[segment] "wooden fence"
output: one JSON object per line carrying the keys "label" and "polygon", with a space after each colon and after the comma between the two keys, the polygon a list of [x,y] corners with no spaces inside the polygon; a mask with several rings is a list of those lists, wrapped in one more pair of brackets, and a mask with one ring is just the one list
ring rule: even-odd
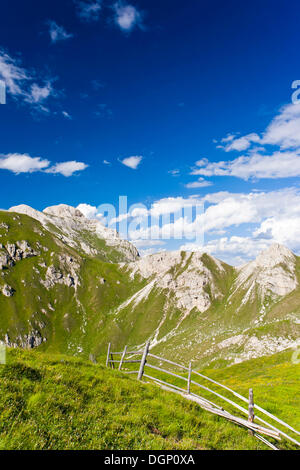
{"label": "wooden fence", "polygon": [[[256,404],[253,397],[253,390],[249,389],[249,398],[245,397],[226,386],[192,369],[192,363],[190,362],[188,367],[150,353],[150,344],[148,341],[143,350],[134,351],[128,351],[127,345],[122,352],[112,352],[111,347],[111,343],[109,343],[107,353],[106,366],[113,368],[128,374],[137,374],[137,379],[141,381],[143,377],[155,383],[165,389],[179,394],[190,400],[194,401],[199,404],[202,408],[212,413],[223,417],[228,420],[248,429],[250,433],[273,449],[278,450],[276,446],[261,435],[264,435],[280,441],[282,436],[300,447],[300,443],[297,440],[276,427],[259,416],[255,416],[255,411],[259,412],[273,421],[297,435],[300,435],[298,431],[291,426]],[[209,394],[230,405],[238,410],[243,414],[247,414],[247,419],[232,415],[221,406],[202,396],[191,391],[192,386],[200,388]],[[199,378],[208,381],[216,386],[225,390],[240,400],[247,404],[247,409],[239,404],[218,392],[209,388],[201,383]],[[153,377],[147,369],[151,369],[183,381],[186,387],[180,387],[160,378]],[[185,372],[187,376],[183,376],[159,366],[163,363],[165,363]],[[137,370],[125,370],[124,367],[130,364],[137,364]],[[121,359],[114,359],[117,355]],[[257,421],[265,425],[257,424]],[[154,362],[159,363],[159,365],[155,365]]]}

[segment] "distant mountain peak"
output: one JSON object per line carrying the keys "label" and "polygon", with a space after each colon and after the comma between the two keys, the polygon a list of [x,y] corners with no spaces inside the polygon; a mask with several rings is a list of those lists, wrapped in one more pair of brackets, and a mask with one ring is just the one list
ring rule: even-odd
{"label": "distant mountain peak", "polygon": [[98,220],[92,220],[87,218],[77,209],[69,205],[63,204],[48,207],[41,212],[32,208],[24,204],[9,208],[9,212],[15,212],[20,214],[24,214],[38,221],[48,230],[52,232],[66,244],[90,255],[97,256],[105,251],[103,247],[99,247],[99,242],[101,245],[101,240],[104,241],[105,245],[113,248],[120,254],[119,261],[134,261],[140,256],[135,246],[126,240],[121,239],[117,231],[106,227]]}
{"label": "distant mountain peak", "polygon": [[254,262],[259,266],[264,267],[268,267],[275,266],[281,263],[291,262],[294,263],[295,261],[295,255],[285,246],[278,243],[275,243],[259,254]]}
{"label": "distant mountain peak", "polygon": [[275,243],[260,253],[255,260],[250,262],[239,268],[239,274],[236,281],[235,291],[241,287],[248,290],[244,298],[244,302],[249,300],[253,297],[256,285],[263,301],[267,294],[272,294],[276,296],[285,296],[294,290],[298,284],[295,272],[296,258],[294,254],[286,247],[277,243]]}
{"label": "distant mountain peak", "polygon": [[76,208],[73,207],[65,204],[58,204],[60,205],[56,205],[48,207],[43,210],[43,213],[59,217],[66,217],[79,218],[77,217],[85,218],[81,211]]}

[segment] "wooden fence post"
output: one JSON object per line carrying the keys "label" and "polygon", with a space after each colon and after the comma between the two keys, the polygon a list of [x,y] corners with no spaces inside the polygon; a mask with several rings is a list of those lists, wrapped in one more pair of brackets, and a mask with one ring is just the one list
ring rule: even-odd
{"label": "wooden fence post", "polygon": [[110,342],[108,345],[107,357],[106,362],[106,367],[108,367],[110,354],[111,344]]}
{"label": "wooden fence post", "polygon": [[189,362],[188,380],[187,389],[187,393],[190,394],[191,379],[192,367],[192,362]]}
{"label": "wooden fence post", "polygon": [[142,380],[143,375],[147,357],[149,351],[150,341],[146,342],[145,348],[143,354],[140,365],[140,367],[137,380]]}
{"label": "wooden fence post", "polygon": [[119,371],[121,371],[122,365],[123,362],[127,351],[127,347],[126,345],[122,354],[119,366]]}
{"label": "wooden fence post", "polygon": [[[249,390],[249,397],[248,414],[248,422],[253,423],[254,421],[255,416],[254,413],[254,403],[253,390],[251,387]],[[253,435],[254,434],[253,431],[249,430],[249,434]]]}
{"label": "wooden fence post", "polygon": [[248,416],[248,421],[253,423],[254,421],[254,416],[255,418],[254,411],[254,403],[253,390],[251,387],[249,390],[249,399]]}

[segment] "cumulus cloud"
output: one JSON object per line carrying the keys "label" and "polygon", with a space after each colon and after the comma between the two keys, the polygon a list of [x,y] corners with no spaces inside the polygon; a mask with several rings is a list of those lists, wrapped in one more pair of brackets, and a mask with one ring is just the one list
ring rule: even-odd
{"label": "cumulus cloud", "polygon": [[98,21],[102,7],[102,0],[74,0],[75,5],[77,14],[80,19],[87,22],[96,21]]}
{"label": "cumulus cloud", "polygon": [[120,29],[126,32],[131,32],[136,26],[143,30],[142,15],[137,9],[137,8],[131,5],[123,3],[124,2],[120,1],[115,3],[114,7],[115,13],[115,22]]}
{"label": "cumulus cloud", "polygon": [[82,162],[72,161],[68,161],[66,162],[56,163],[55,165],[45,171],[48,173],[57,173],[61,174],[66,177],[72,176],[75,172],[81,171],[87,168],[89,166],[88,165]]}
{"label": "cumulus cloud", "polygon": [[255,179],[263,179],[261,178],[272,179],[294,177],[300,176],[300,149],[297,151],[276,151],[270,155],[262,154],[258,152],[254,152],[247,156],[241,156],[233,160],[216,162],[210,162],[207,160],[198,161],[198,166],[194,168],[191,174],[195,175],[210,176],[233,176],[244,180]]}
{"label": "cumulus cloud", "polygon": [[[179,197],[170,197],[157,200],[148,208],[142,205],[136,205],[129,209],[128,213],[121,214],[113,219],[111,223],[127,221],[128,232],[126,236],[138,247],[153,251],[161,251],[161,247],[166,246],[170,239],[176,239],[182,242],[181,249],[188,251],[206,251],[231,264],[238,265],[256,257],[259,252],[276,242],[287,246],[296,253],[300,253],[300,189],[296,187],[270,191],[255,191],[248,193],[232,193],[225,191],[208,194],[202,197],[195,195],[187,198]],[[88,217],[102,217],[96,207],[84,204],[77,207]]]}
{"label": "cumulus cloud", "polygon": [[209,253],[221,259],[229,264],[237,266],[241,265],[248,261],[252,260],[257,257],[259,253],[269,247],[274,241],[256,240],[250,237],[232,236],[230,237],[223,237],[219,239],[210,241],[203,245],[198,245],[194,243],[188,243],[181,245],[180,250],[185,251],[197,251]]}
{"label": "cumulus cloud", "polygon": [[0,169],[8,170],[16,174],[25,173],[32,173],[37,171],[41,171],[48,167],[50,163],[48,160],[37,157],[32,157],[27,154],[22,154],[13,153],[5,155],[0,155]]}
{"label": "cumulus cloud", "polygon": [[30,103],[37,104],[44,102],[48,98],[54,93],[53,90],[52,86],[50,82],[47,82],[44,86],[40,86],[35,83],[31,85],[30,94],[24,100]]}
{"label": "cumulus cloud", "polygon": [[227,135],[225,138],[221,139],[221,144],[217,147],[229,152],[234,150],[239,152],[246,151],[246,153],[232,160],[212,162],[205,158],[196,162],[191,174],[202,176],[233,176],[244,180],[255,179],[274,179],[294,177],[300,176],[300,104],[290,104],[281,108],[278,114],[272,120],[264,132],[260,136],[256,133],[251,133],[244,136],[239,136],[232,134]]}
{"label": "cumulus cloud", "polygon": [[122,160],[120,160],[122,164],[132,169],[137,169],[143,158],[142,156],[132,156],[130,157],[125,158]]}
{"label": "cumulus cloud", "polygon": [[44,112],[50,112],[43,104],[51,97],[55,97],[56,93],[52,85],[52,80],[43,80],[43,84],[36,83],[36,73],[28,71],[28,70],[21,66],[20,61],[13,58],[3,50],[0,50],[0,77],[5,81],[7,92],[14,98],[30,104],[36,110]]}
{"label": "cumulus cloud", "polygon": [[[177,238],[198,239],[197,243],[191,241],[181,246],[186,250],[205,250],[226,261],[236,264],[254,257],[264,248],[275,242],[284,244],[296,252],[300,252],[300,188],[285,188],[280,190],[266,192],[236,193],[222,192],[209,194],[201,198],[197,197],[187,198],[166,198],[155,202],[146,214],[156,217],[171,213],[179,213],[178,217],[173,220],[167,217],[159,223],[155,220],[153,225],[145,224],[130,231],[131,240],[145,240]],[[197,206],[200,210],[192,219],[186,211],[180,214],[180,210]],[[203,232],[208,241],[203,247]],[[230,232],[238,230],[242,233],[237,236]],[[221,235],[222,238],[210,240],[214,235]],[[205,211],[201,209],[205,204]],[[245,236],[242,232],[248,232]]]}
{"label": "cumulus cloud", "polygon": [[63,26],[58,25],[55,21],[50,21],[48,22],[49,28],[49,32],[50,38],[52,43],[56,43],[56,42],[65,40],[69,39],[73,37],[73,34],[69,33],[65,30]]}
{"label": "cumulus cloud", "polygon": [[97,207],[89,204],[83,203],[82,203],[78,205],[77,208],[86,218],[91,219],[99,218],[100,219],[102,218],[103,214],[99,213]]}
{"label": "cumulus cloud", "polygon": [[134,243],[137,248],[143,247],[147,247],[164,246],[165,244],[165,242],[161,240],[136,240]]}
{"label": "cumulus cloud", "polygon": [[242,137],[234,138],[234,136],[230,135],[225,138],[222,139],[222,142],[227,144],[225,146],[221,145],[217,147],[222,148],[227,152],[234,150],[238,151],[242,151],[246,150],[250,147],[252,143],[259,143],[261,139],[258,134],[254,133],[252,133]]}
{"label": "cumulus cloud", "polygon": [[262,144],[267,144],[280,146],[281,149],[300,149],[300,104],[290,104],[285,106],[280,110],[279,114],[275,117],[267,128],[263,136],[262,140]]}
{"label": "cumulus cloud", "polygon": [[54,173],[59,173],[67,177],[75,173],[75,172],[84,170],[88,166],[81,162],[72,161],[60,163],[56,163],[54,166],[50,167],[51,162],[47,159],[43,159],[40,157],[32,157],[27,154],[23,154],[11,153],[6,155],[2,154],[0,156],[0,170],[7,170],[13,172],[14,174],[29,173],[37,172]]}
{"label": "cumulus cloud", "polygon": [[253,143],[261,145],[273,145],[278,146],[282,149],[296,149],[300,148],[300,104],[289,104],[282,107],[277,115],[272,120],[261,136],[255,133],[251,133],[247,135],[239,137],[234,135],[230,135],[225,138],[221,139],[221,143],[226,143],[226,145],[218,145],[227,152],[234,150],[241,151],[247,150]]}
{"label": "cumulus cloud", "polygon": [[204,179],[205,178],[199,177],[197,181],[188,183],[185,185],[187,189],[200,188],[208,187],[212,185],[213,185],[213,183]]}

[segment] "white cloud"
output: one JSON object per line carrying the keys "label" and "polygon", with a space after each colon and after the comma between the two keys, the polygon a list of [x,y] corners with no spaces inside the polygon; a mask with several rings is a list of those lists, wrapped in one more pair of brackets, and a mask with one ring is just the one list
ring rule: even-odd
{"label": "white cloud", "polygon": [[35,83],[31,86],[31,90],[30,95],[24,100],[30,103],[34,103],[36,104],[40,103],[44,101],[53,93],[53,89],[51,84],[49,81],[45,86],[41,86],[41,87]]}
{"label": "white cloud", "polygon": [[52,43],[56,43],[56,42],[69,39],[73,37],[73,34],[69,33],[65,30],[63,26],[59,26],[55,21],[50,21],[48,22],[49,28],[49,33],[51,40]]}
{"label": "white cloud", "polygon": [[111,162],[107,161],[108,160],[103,160],[103,164],[107,165],[111,165]]}
{"label": "white cloud", "polygon": [[142,156],[130,156],[132,157],[125,158],[122,160],[121,161],[122,164],[128,167],[133,169],[137,169],[137,168],[141,162],[143,158]]}
{"label": "white cloud", "polygon": [[197,181],[188,183],[185,186],[185,187],[190,189],[193,188],[199,188],[208,187],[212,185],[213,185],[213,183],[209,181],[206,181],[204,178],[200,177]]}
{"label": "white cloud", "polygon": [[68,161],[66,162],[56,163],[55,165],[45,171],[48,173],[57,173],[61,174],[66,177],[72,176],[75,172],[81,171],[87,168],[89,166],[88,165],[82,162],[72,161]]}
{"label": "white cloud", "polygon": [[191,196],[190,198],[174,197],[164,198],[154,202],[151,207],[149,214],[155,217],[159,217],[159,216],[172,213],[176,213],[184,209],[193,207],[198,203],[202,205],[202,201]]}
{"label": "white cloud", "polygon": [[[165,240],[171,237],[180,238],[187,238],[192,240],[184,245],[189,250],[199,249],[203,251],[203,244],[199,242],[195,243],[191,241],[196,237],[201,240],[204,232],[206,238],[215,235],[229,234],[217,240],[208,241],[204,249],[232,264],[238,264],[257,255],[260,250],[275,242],[281,243],[296,251],[300,251],[300,190],[296,188],[286,188],[280,190],[267,192],[237,193],[220,192],[207,195],[202,198],[166,198],[154,203],[148,214],[156,216],[171,213],[175,213],[185,207],[190,207],[196,204],[200,206],[204,203],[210,204],[205,210],[192,219],[184,214],[172,222],[166,218],[160,225],[156,222],[150,226],[146,225],[131,231],[130,236],[131,240],[160,239]],[[238,230],[242,235],[235,236],[229,232]]]}
{"label": "white cloud", "polygon": [[99,218],[100,220],[103,216],[103,214],[99,213],[97,207],[84,203],[82,203],[78,205],[77,208],[86,218],[91,219]]}
{"label": "white cloud", "polygon": [[0,50],[0,76],[4,79],[8,91],[11,95],[16,96],[24,95],[25,91],[23,90],[23,86],[26,81],[32,80],[32,78],[28,72],[24,68],[20,67],[17,61],[13,59],[6,53],[2,50]]}
{"label": "white cloud", "polygon": [[40,157],[32,157],[27,154],[23,154],[12,153],[4,155],[5,154],[0,155],[0,169],[10,171],[16,174],[25,173],[41,172],[50,173],[59,173],[65,176],[71,176],[75,172],[84,170],[88,165],[81,162],[72,161],[60,163],[56,163],[54,166],[50,167],[51,162],[47,159],[43,159]]}
{"label": "white cloud", "polygon": [[[227,136],[221,139],[221,142],[224,143],[230,142],[236,137],[235,134],[228,134]],[[218,140],[214,140],[215,144],[217,141]]]}
{"label": "white cloud", "polygon": [[222,139],[221,142],[226,144],[225,146],[221,145],[217,146],[228,152],[233,150],[242,151],[249,149],[252,143],[263,145],[274,145],[278,146],[282,149],[296,149],[300,148],[300,104],[288,104],[281,108],[277,116],[276,115],[263,133],[261,137],[255,133],[251,133],[241,137],[237,137],[234,135],[230,135]]}
{"label": "white cloud", "polygon": [[[140,249],[139,252],[140,256],[143,257],[149,256],[157,252],[157,249],[155,248],[149,248],[147,249]],[[159,252],[163,252],[167,250],[165,249],[160,249]]]}
{"label": "white cloud", "polygon": [[[232,176],[246,180],[253,179],[271,179],[295,177],[300,176],[300,104],[290,104],[281,108],[277,116],[275,116],[261,136],[255,133],[251,133],[241,137],[231,134],[221,140],[222,145],[217,146],[221,148],[228,152],[233,150],[240,151],[248,150],[246,154],[232,160],[212,162],[205,158],[195,163],[196,167],[192,170],[191,174],[205,176]],[[274,148],[266,150],[270,145]]]}
{"label": "white cloud", "polygon": [[210,176],[234,176],[245,180],[254,179],[259,179],[263,178],[270,179],[294,177],[300,176],[300,149],[297,151],[284,151],[286,152],[277,151],[270,155],[265,155],[258,152],[254,152],[247,156],[241,156],[233,160],[216,162],[210,162],[207,160],[201,160],[201,167],[194,168],[191,174],[195,175]]}
{"label": "white cloud", "polygon": [[62,111],[62,115],[67,119],[70,120],[72,120],[72,116],[66,111]]}
{"label": "white cloud", "polygon": [[[249,148],[250,147],[252,143],[258,143],[260,142],[260,138],[257,133],[252,133],[245,136],[233,139],[232,140],[232,136],[228,136],[225,140],[226,141],[228,142],[229,137],[230,137],[229,143],[224,147],[225,151],[228,152],[234,150],[239,151],[243,151]],[[224,142],[224,139],[222,141]]]}
{"label": "white cloud", "polygon": [[[141,207],[135,207],[129,213],[120,215],[113,222],[128,220],[128,238],[139,248],[147,248],[143,254],[161,250],[161,245],[166,247],[169,239],[186,240],[180,248],[189,251],[206,251],[231,264],[238,265],[256,257],[259,252],[276,242],[286,245],[296,253],[300,253],[300,190],[297,186],[268,192],[262,191],[254,191],[250,193],[232,193],[224,191],[203,196],[192,196],[188,198],[176,197],[164,198],[153,203],[151,208]],[[94,217],[98,215],[96,206],[83,205],[78,208],[89,217]],[[132,218],[140,218],[139,223],[132,224]],[[203,234],[206,241],[203,245]],[[196,206],[201,209],[195,211]],[[177,214],[174,218],[170,214]]]}
{"label": "white cloud", "polygon": [[99,18],[102,7],[102,0],[74,0],[76,6],[77,14],[80,19],[84,21],[90,22],[91,21],[97,21]]}
{"label": "white cloud", "polygon": [[187,251],[197,251],[209,253],[216,257],[221,259],[229,264],[237,266],[241,265],[250,260],[256,258],[259,253],[264,250],[273,243],[273,241],[263,240],[256,240],[250,237],[230,236],[232,237],[223,237],[217,240],[213,240],[203,245],[201,245],[190,243],[183,244],[180,248],[180,250]]}
{"label": "white cloud", "polygon": [[173,176],[179,176],[180,174],[180,170],[178,169],[173,169],[175,170],[171,170],[167,172]]}
{"label": "white cloud", "polygon": [[143,247],[147,247],[164,246],[165,244],[166,243],[162,240],[136,240],[135,239],[134,244],[137,248]]}
{"label": "white cloud", "polygon": [[43,103],[51,97],[56,96],[56,93],[52,86],[52,80],[43,80],[45,84],[41,85],[35,82],[36,76],[36,72],[30,72],[22,67],[19,60],[14,59],[5,52],[0,49],[0,77],[5,81],[8,93],[15,98],[30,104],[35,110],[43,112],[49,112],[48,108],[45,107]]}
{"label": "white cloud", "polygon": [[255,230],[253,234],[256,238],[264,240],[275,240],[279,243],[289,246],[289,248],[298,251],[300,250],[300,211],[296,211],[299,213],[293,214],[291,210],[291,213],[286,216],[286,215],[268,218],[262,222],[259,228]]}
{"label": "white cloud", "polygon": [[143,28],[142,21],[142,14],[133,6],[128,4],[124,4],[121,0],[120,2],[115,3],[114,7],[115,13],[115,22],[120,28],[122,31],[129,32],[135,27]]}
{"label": "white cloud", "polygon": [[263,136],[262,143],[265,144],[277,145],[284,149],[300,149],[300,104],[290,104],[285,106],[281,109],[279,114],[274,118],[266,130]]}
{"label": "white cloud", "polygon": [[32,157],[27,154],[19,154],[13,153],[15,154],[0,155],[0,169],[8,170],[16,174],[25,173],[32,173],[37,171],[41,171],[48,167],[50,163],[47,159],[42,159],[39,157]]}
{"label": "white cloud", "polygon": [[239,194],[229,193],[226,195],[222,193],[222,199],[211,205],[207,208],[203,216],[204,227],[206,232],[214,230],[222,229],[243,224],[256,224],[261,223],[264,219],[272,217],[283,217],[300,216],[300,191],[296,188],[286,188],[281,190],[266,192],[254,192],[247,194]]}

